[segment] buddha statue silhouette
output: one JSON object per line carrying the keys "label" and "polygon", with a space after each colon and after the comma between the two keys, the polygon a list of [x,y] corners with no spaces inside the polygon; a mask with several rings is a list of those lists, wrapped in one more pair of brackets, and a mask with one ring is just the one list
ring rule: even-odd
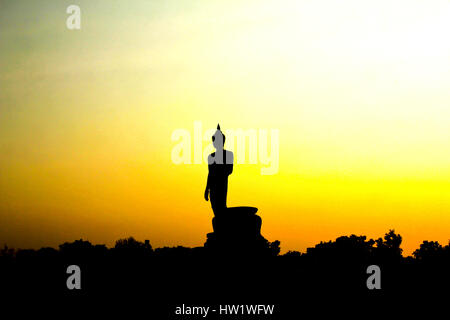
{"label": "buddha statue silhouette", "polygon": [[225,212],[228,216],[238,214],[255,214],[258,209],[254,207],[246,207],[242,206],[238,207],[227,207],[228,176],[233,172],[233,161],[234,156],[232,152],[224,149],[225,137],[218,124],[217,129],[212,138],[213,146],[217,150],[208,156],[208,174],[207,183],[204,194],[204,197],[206,201],[210,200],[212,209],[216,217],[222,216]]}
{"label": "buddha statue silhouette", "polygon": [[212,209],[214,214],[212,221],[213,232],[207,234],[207,240],[204,247],[221,252],[224,250],[229,253],[246,255],[260,252],[266,250],[267,242],[261,234],[262,219],[255,213],[259,210],[255,207],[244,206],[232,207],[227,207],[228,176],[233,172],[233,152],[224,149],[225,136],[218,125],[217,129],[212,137],[212,141],[216,151],[208,156],[208,176],[204,196],[206,201],[210,200]]}
{"label": "buddha statue silhouette", "polygon": [[206,187],[204,195],[206,201],[208,201],[208,194],[210,199],[212,209],[215,215],[217,216],[225,212],[227,208],[227,200],[228,176],[233,172],[233,152],[224,149],[225,136],[220,129],[220,125],[218,125],[216,131],[212,137],[213,145],[216,151],[208,156],[208,170],[209,170]]}

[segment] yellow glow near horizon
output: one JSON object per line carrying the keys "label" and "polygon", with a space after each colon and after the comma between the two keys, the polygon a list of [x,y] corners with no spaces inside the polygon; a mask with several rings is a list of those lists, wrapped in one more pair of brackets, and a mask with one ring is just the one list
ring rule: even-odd
{"label": "yellow glow near horizon", "polygon": [[353,233],[379,238],[392,227],[403,236],[405,253],[409,254],[424,240],[436,240],[446,244],[450,228],[450,47],[450,2],[442,0],[354,1],[313,0],[305,1],[213,1],[137,1],[133,2],[79,1],[82,12],[82,30],[70,31],[65,28],[67,3],[20,1],[0,4],[0,226],[0,242],[19,247],[41,247],[81,238],[110,245],[119,238],[132,235],[141,240],[150,239],[153,246],[172,245],[201,246],[210,230],[211,209],[202,197],[207,171],[206,165],[175,165],[171,162],[172,132],[183,127],[192,132],[194,121],[202,121],[204,131],[220,123],[224,129],[278,129],[280,133],[280,170],[275,176],[260,175],[261,165],[236,165],[229,186],[229,205],[256,205],[263,220],[263,235],[270,240],[280,239],[283,250],[302,250],[317,243]]}

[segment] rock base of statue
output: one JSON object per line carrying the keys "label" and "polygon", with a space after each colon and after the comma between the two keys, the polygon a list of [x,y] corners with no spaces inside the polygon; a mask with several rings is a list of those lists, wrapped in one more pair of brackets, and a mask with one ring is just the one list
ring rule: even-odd
{"label": "rock base of statue", "polygon": [[214,232],[207,234],[207,240],[204,246],[210,253],[249,256],[271,255],[273,250],[272,244],[263,237],[260,232],[261,230],[262,220],[256,213],[258,209],[253,207],[230,207],[220,214],[213,218],[212,223]]}

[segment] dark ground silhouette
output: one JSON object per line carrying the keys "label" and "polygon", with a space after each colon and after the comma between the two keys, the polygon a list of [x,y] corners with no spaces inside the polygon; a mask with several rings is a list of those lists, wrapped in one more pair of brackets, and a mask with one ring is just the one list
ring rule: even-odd
{"label": "dark ground silhouette", "polygon": [[[16,250],[5,247],[0,251],[0,278],[2,291],[12,297],[37,299],[45,297],[54,304],[57,299],[69,304],[120,300],[120,306],[127,301],[148,309],[149,315],[161,315],[161,319],[187,319],[174,314],[176,305],[229,304],[276,304],[273,319],[284,319],[317,305],[323,306],[350,303],[350,308],[364,305],[397,304],[400,298],[414,297],[439,292],[448,292],[450,263],[450,245],[443,246],[435,242],[424,241],[411,257],[403,257],[401,247],[402,237],[391,230],[382,238],[374,240],[355,235],[339,237],[334,241],[322,242],[302,253],[293,251],[280,255],[280,242],[263,241],[265,249],[255,253],[247,252],[234,242],[225,252],[219,247],[199,247],[195,248],[177,247],[152,248],[149,242],[141,242],[131,238],[118,240],[113,248],[108,248],[104,245],[94,245],[87,241],[80,240],[60,245],[59,249],[43,248],[36,250]],[[78,265],[81,269],[81,290],[68,290],[66,286],[66,268],[70,265]],[[367,290],[366,281],[369,276],[366,272],[367,267],[374,264],[381,268],[381,290]],[[314,309],[318,314],[331,312],[330,308]],[[270,319],[261,316],[254,319]],[[207,319],[215,319],[214,314]]]}

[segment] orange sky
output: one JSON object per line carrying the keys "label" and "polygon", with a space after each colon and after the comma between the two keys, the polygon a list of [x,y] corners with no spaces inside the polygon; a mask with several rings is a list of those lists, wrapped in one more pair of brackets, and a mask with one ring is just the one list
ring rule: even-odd
{"label": "orange sky", "polygon": [[410,254],[424,240],[436,240],[446,245],[450,228],[450,46],[450,5],[449,1],[326,1],[248,1],[136,1],[132,2],[78,1],[82,13],[81,30],[67,30],[65,8],[72,3],[48,1],[14,1],[0,3],[0,243],[16,247],[53,246],[80,238],[111,245],[120,237],[133,236],[140,240],[149,239],[153,246],[173,245],[202,246],[211,227],[211,209],[203,199],[207,170],[206,164],[175,165],[170,156],[176,143],[171,138],[173,131],[186,128],[193,136],[195,120],[202,122],[203,132],[220,122],[223,129],[275,129],[279,131],[279,173],[272,175],[261,175],[262,164],[237,164],[229,181],[228,205],[256,205],[263,220],[263,235],[270,240],[281,240],[282,251],[299,250],[342,235],[363,234],[376,239],[392,228],[403,236],[405,253]]}

